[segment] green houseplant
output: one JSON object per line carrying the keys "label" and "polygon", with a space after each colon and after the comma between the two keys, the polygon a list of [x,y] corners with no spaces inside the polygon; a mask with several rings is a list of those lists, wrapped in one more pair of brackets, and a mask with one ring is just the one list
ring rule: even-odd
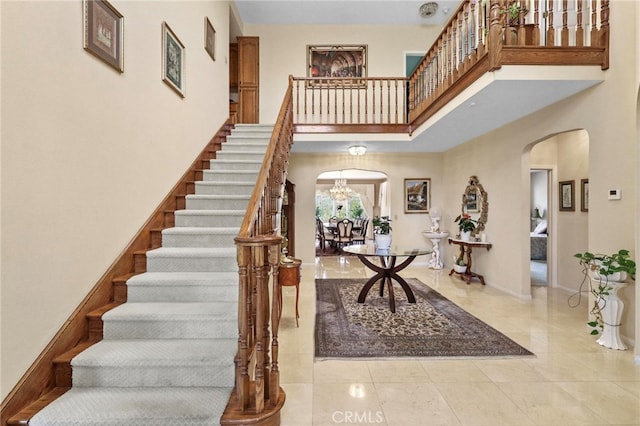
{"label": "green houseplant", "polygon": [[391,245],[391,219],[387,216],[374,216],[373,220],[374,230],[374,237],[375,245],[378,250],[388,250]]}
{"label": "green houseplant", "polygon": [[[577,253],[573,256],[579,259],[579,263],[583,268],[582,272],[584,277],[581,286],[587,281],[589,285],[589,291],[594,297],[594,301],[590,312],[594,318],[586,324],[593,328],[591,334],[596,335],[603,331],[606,324],[604,319],[603,312],[607,304],[608,298],[613,294],[613,283],[617,283],[625,281],[629,277],[635,281],[636,269],[636,263],[629,256],[629,250],[622,249],[610,255],[600,254],[595,254],[588,252]],[[612,325],[617,327],[617,323]]]}
{"label": "green houseplant", "polygon": [[374,234],[389,235],[392,229],[391,224],[391,219],[387,216],[378,217],[380,216],[374,216],[373,220],[374,230]]}

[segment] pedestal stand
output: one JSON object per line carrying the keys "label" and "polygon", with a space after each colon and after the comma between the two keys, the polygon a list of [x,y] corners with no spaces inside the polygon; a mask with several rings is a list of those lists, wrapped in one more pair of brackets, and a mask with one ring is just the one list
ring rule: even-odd
{"label": "pedestal stand", "polygon": [[605,347],[618,350],[626,350],[627,346],[622,341],[620,337],[620,323],[624,307],[623,301],[619,298],[617,294],[620,289],[629,284],[621,282],[617,282],[605,284],[610,288],[609,295],[605,296],[600,302],[604,305],[602,308],[602,313],[604,324],[602,334],[597,343]]}

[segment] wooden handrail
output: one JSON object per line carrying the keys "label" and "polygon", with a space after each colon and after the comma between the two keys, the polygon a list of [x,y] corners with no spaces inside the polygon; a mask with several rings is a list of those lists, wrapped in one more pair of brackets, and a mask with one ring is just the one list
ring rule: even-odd
{"label": "wooden handrail", "polygon": [[409,78],[398,77],[314,78],[294,78],[293,109],[294,130],[298,133],[323,133],[334,132],[353,133],[398,132],[410,133],[484,74],[508,65],[600,65],[603,70],[609,67],[609,0],[582,0],[570,9],[568,0],[545,0],[541,2],[530,0],[465,0],[459,6]]}
{"label": "wooden handrail", "polygon": [[[280,217],[290,149],[293,141],[292,96],[292,78],[284,98],[257,181],[238,235],[236,239],[239,281],[238,326],[238,351],[236,357],[236,375],[234,396],[232,400],[237,406],[228,408],[227,412],[237,412],[245,416],[257,416],[281,406],[284,400],[284,394],[280,387],[278,359],[278,332],[281,309],[278,284],[278,267],[280,260]],[[223,416],[222,424],[233,424],[233,418]],[[270,281],[272,291],[269,295]]]}

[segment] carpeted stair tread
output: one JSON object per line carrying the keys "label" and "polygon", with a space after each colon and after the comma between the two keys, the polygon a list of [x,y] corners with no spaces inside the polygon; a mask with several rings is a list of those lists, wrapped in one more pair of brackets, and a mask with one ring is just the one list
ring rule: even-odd
{"label": "carpeted stair tread", "polygon": [[186,321],[205,317],[218,318],[224,318],[230,315],[237,316],[237,303],[233,302],[205,302],[201,303],[187,302],[139,302],[137,303],[125,303],[105,313],[102,318],[104,322],[111,321],[138,319],[146,321],[171,318],[177,321]]}
{"label": "carpeted stair tread", "polygon": [[30,426],[163,426],[205,426],[218,425],[233,388],[217,388],[209,387],[187,388],[183,387],[173,388],[73,388],[67,392],[33,417],[29,423]]}
{"label": "carpeted stair tread", "polygon": [[94,366],[98,365],[109,366],[131,365],[136,366],[168,366],[177,364],[182,365],[200,365],[204,364],[213,366],[228,365],[233,365],[233,357],[237,349],[237,339],[182,339],[178,340],[154,339],[137,339],[135,340],[103,340],[93,345],[74,357],[71,363],[73,367],[80,366]]}
{"label": "carpeted stair tread", "polygon": [[237,348],[237,339],[170,339],[102,340],[74,358],[71,363],[73,371],[73,386],[132,387],[196,386],[227,387],[233,386],[235,366],[233,361]]}
{"label": "carpeted stair tread", "polygon": [[206,216],[225,215],[239,215],[244,216],[246,210],[233,209],[226,210],[222,209],[212,210],[188,210],[179,210],[175,212],[175,216],[194,215]]}
{"label": "carpeted stair tread", "polygon": [[146,272],[132,277],[127,281],[127,286],[143,285],[147,285],[151,282],[157,285],[171,285],[178,282],[184,285],[232,285],[237,286],[238,280],[238,274],[235,272]]}
{"label": "carpeted stair tread", "polygon": [[236,260],[237,250],[233,247],[215,247],[211,248],[193,247],[162,247],[147,252],[147,271],[154,272],[194,272],[237,271],[237,266]]}
{"label": "carpeted stair tread", "polygon": [[128,302],[191,302],[228,301],[237,302],[238,296],[238,272],[187,272],[183,273],[167,272],[146,272],[128,279],[127,284]]}
{"label": "carpeted stair tread", "polygon": [[163,247],[228,247],[234,245],[234,239],[239,231],[240,227],[220,227],[178,226],[180,227],[168,228],[162,231],[162,235]]}
{"label": "carpeted stair tread", "polygon": [[196,339],[237,338],[237,302],[232,302],[208,302],[204,303],[192,302],[155,302],[125,303],[104,314],[102,318],[104,339]]}

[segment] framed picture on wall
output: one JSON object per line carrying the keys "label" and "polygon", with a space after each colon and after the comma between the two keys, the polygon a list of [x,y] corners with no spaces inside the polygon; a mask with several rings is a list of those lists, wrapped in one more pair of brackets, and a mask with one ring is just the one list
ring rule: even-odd
{"label": "framed picture on wall", "polygon": [[[307,77],[320,78],[346,78],[367,77],[367,45],[308,45],[307,68]],[[332,85],[331,80],[321,80],[320,84]]]}
{"label": "framed picture on wall", "polygon": [[584,212],[588,212],[589,210],[588,205],[589,207],[589,180],[587,179],[581,179],[581,211]]}
{"label": "framed picture on wall", "polygon": [[569,181],[563,181],[559,182],[559,211],[575,211],[574,198],[575,193],[574,186],[574,181],[573,180]]}
{"label": "framed picture on wall", "polygon": [[168,85],[183,98],[185,95],[185,47],[165,21],[162,24],[162,80]]}
{"label": "framed picture on wall", "polygon": [[211,58],[215,61],[215,36],[216,32],[208,17],[205,17],[205,49]]}
{"label": "framed picture on wall", "polygon": [[430,203],[430,188],[431,190],[430,178],[410,178],[404,179],[404,190],[405,202],[404,213],[429,213]]}
{"label": "framed picture on wall", "polygon": [[123,50],[124,28],[124,18],[111,4],[104,0],[84,0],[83,4],[84,14],[84,49],[94,55],[120,72],[124,72]]}

